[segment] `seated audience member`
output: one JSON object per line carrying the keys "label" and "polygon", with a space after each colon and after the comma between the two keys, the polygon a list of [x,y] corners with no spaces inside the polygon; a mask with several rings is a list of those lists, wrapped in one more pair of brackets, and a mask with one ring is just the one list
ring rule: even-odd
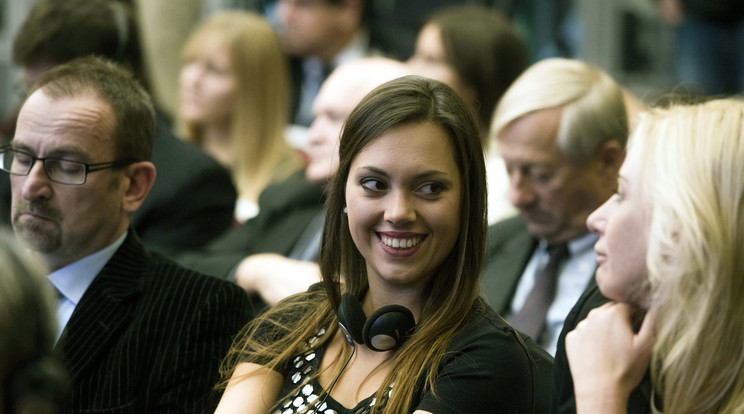
{"label": "seated audience member", "polygon": [[157,254],[147,252],[130,224],[130,217],[144,202],[157,174],[150,160],[155,132],[155,114],[149,96],[128,72],[101,58],[83,58],[48,70],[36,83],[20,111],[15,136],[10,147],[0,150],[0,168],[10,174],[12,190],[12,223],[17,237],[36,253],[51,274],[47,277],[59,293],[56,314],[59,328],[56,346],[71,377],[72,391],[66,412],[204,412],[214,408],[218,396],[210,391],[217,379],[219,360],[228,350],[232,337],[251,316],[246,294],[234,285],[180,267]]}
{"label": "seated audience member", "polygon": [[453,411],[531,413],[550,399],[549,388],[535,387],[538,376],[551,370],[538,366],[538,360],[549,366],[553,359],[531,341],[532,347],[480,298],[478,282],[486,231],[486,182],[483,153],[475,120],[463,101],[446,85],[423,77],[408,76],[385,83],[366,96],[347,118],[340,141],[338,170],[329,184],[321,257],[322,284],[279,303],[251,323],[232,348],[225,370],[226,389],[216,413],[289,412],[350,413],[435,413]]}
{"label": "seated audience member", "polygon": [[53,355],[55,328],[52,296],[41,266],[33,261],[20,247],[9,231],[0,230],[0,264],[3,270],[0,279],[0,412],[11,414],[20,413],[49,414],[60,413],[67,396],[68,386],[66,375],[59,360]]}
{"label": "seated audience member", "polygon": [[308,126],[312,123],[314,100],[327,76],[338,66],[356,59],[374,54],[366,21],[372,0],[278,0],[273,11],[273,18],[285,52],[290,56],[290,70],[292,82],[292,124]]}
{"label": "seated audience member", "polygon": [[744,240],[740,231],[744,222],[744,188],[741,171],[744,160],[744,103],[727,99],[692,105],[652,110],[642,118],[631,140],[628,156],[621,169],[617,194],[590,215],[587,224],[599,237],[595,249],[598,253],[595,296],[603,295],[612,301],[595,309],[565,337],[565,348],[571,371],[575,407],[579,413],[652,412],[687,413],[738,413],[744,409],[744,323],[744,281],[742,277]]}
{"label": "seated audience member", "polygon": [[510,22],[496,10],[484,6],[462,5],[445,8],[430,16],[418,35],[415,52],[408,62],[414,73],[444,82],[460,94],[476,116],[487,157],[489,224],[513,215],[517,212],[508,201],[508,182],[502,160],[489,146],[488,131],[495,106],[508,87],[528,67],[528,52],[525,44]]}
{"label": "seated audience member", "polygon": [[518,329],[532,337],[553,355],[565,317],[592,280],[596,266],[593,248],[596,237],[587,230],[585,223],[589,213],[610,197],[617,186],[617,174],[625,154],[624,147],[629,132],[622,88],[606,74],[582,62],[557,58],[544,60],[533,65],[513,83],[501,100],[494,115],[493,133],[508,173],[510,202],[519,210],[519,216],[501,221],[490,227],[483,279],[483,291],[491,306]]}
{"label": "seated audience member", "polygon": [[231,171],[238,193],[238,200],[235,217],[241,222],[258,214],[258,195],[269,184],[286,178],[300,168],[300,159],[285,141],[285,129],[288,125],[290,89],[287,62],[278,37],[265,19],[253,13],[235,10],[216,13],[200,24],[187,40],[183,53],[183,64],[180,74],[180,117],[186,128],[185,137],[199,146]]}
{"label": "seated audience member", "polygon": [[190,252],[179,257],[179,261],[187,266],[212,275],[233,280],[255,297],[256,301],[272,304],[291,294],[305,291],[311,284],[320,281],[319,269],[315,262],[319,252],[324,216],[322,207],[325,187],[338,166],[338,141],[343,123],[356,104],[371,90],[385,82],[407,74],[405,66],[396,61],[380,57],[358,59],[341,66],[327,79],[317,97],[314,108],[316,117],[308,131],[307,164],[305,170],[276,185],[268,187],[260,196],[261,210],[258,216],[237,229],[231,230],[200,252]]}
{"label": "seated audience member", "polygon": [[[202,246],[232,225],[236,195],[229,173],[197,147],[174,137],[170,122],[164,114],[158,111],[152,160],[158,171],[158,178],[143,205],[133,214],[131,224],[148,248],[168,253]],[[113,60],[132,70],[140,82],[147,84],[143,73],[137,27],[132,11],[125,3],[109,0],[38,0],[14,40],[13,53],[15,63],[23,67],[27,84],[31,85],[49,68],[79,57],[95,55]]]}

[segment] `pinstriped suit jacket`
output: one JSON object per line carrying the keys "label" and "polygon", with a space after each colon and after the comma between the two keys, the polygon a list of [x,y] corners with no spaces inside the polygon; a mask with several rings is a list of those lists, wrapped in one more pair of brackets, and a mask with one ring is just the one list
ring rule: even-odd
{"label": "pinstriped suit jacket", "polygon": [[72,379],[72,393],[66,412],[89,413],[177,413],[213,412],[220,396],[211,390],[218,380],[218,367],[234,336],[252,315],[247,295],[235,285],[185,269],[162,257],[147,252],[131,228],[125,241],[85,292],[69,321],[57,346]]}

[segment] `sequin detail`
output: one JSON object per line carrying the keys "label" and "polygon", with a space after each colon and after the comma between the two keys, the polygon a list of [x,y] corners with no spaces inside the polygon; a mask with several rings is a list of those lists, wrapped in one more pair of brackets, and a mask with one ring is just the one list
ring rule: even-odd
{"label": "sequin detail", "polygon": [[[308,349],[305,353],[294,358],[289,365],[289,370],[285,375],[286,381],[290,381],[293,389],[304,383],[294,394],[285,396],[272,414],[293,414],[297,413],[320,414],[368,414],[376,403],[373,395],[363,400],[355,407],[348,410],[329,396],[319,397],[323,390],[316,378],[310,382],[310,377],[318,372],[323,353],[325,349],[320,343],[320,338],[326,333],[326,329],[322,329],[307,341]],[[384,396],[389,397],[391,389]]]}

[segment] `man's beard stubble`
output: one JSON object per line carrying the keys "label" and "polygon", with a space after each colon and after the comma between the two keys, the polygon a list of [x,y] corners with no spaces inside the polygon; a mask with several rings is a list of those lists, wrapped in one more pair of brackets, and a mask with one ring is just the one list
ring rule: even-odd
{"label": "man's beard stubble", "polygon": [[[49,206],[46,201],[40,200],[35,200],[30,202],[23,200],[19,200],[14,204],[12,222],[13,228],[17,237],[35,251],[42,253],[48,253],[57,250],[61,245],[61,232],[59,223],[62,218],[61,212],[57,209]],[[47,227],[32,223],[19,223],[20,218],[24,213],[29,213],[41,216],[49,220],[54,224],[54,228],[50,231]]]}

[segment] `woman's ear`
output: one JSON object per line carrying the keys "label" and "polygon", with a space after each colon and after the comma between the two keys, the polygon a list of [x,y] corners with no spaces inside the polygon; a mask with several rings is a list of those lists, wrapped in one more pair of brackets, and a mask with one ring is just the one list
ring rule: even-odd
{"label": "woman's ear", "polygon": [[156,178],[156,168],[150,161],[142,161],[130,165],[125,168],[125,174],[128,179],[128,183],[123,196],[122,203],[122,207],[125,212],[131,214],[137,211],[146,198]]}

